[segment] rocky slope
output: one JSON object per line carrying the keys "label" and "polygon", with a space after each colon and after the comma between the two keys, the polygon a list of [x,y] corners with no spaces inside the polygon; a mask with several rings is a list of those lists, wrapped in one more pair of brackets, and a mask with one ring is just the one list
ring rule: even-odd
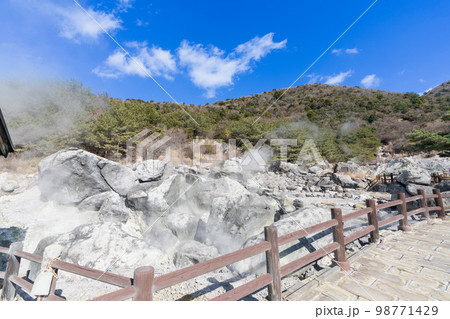
{"label": "rocky slope", "polygon": [[[330,216],[330,207],[341,207],[344,214],[363,206],[367,198],[377,198],[379,203],[389,200],[398,191],[414,195],[418,187],[431,190],[431,172],[450,169],[450,159],[434,158],[403,158],[369,167],[350,162],[331,165],[324,161],[308,168],[284,162],[277,162],[247,170],[241,159],[236,158],[216,165],[205,165],[199,168],[152,160],[127,167],[79,149],[68,149],[45,158],[39,165],[39,176],[23,176],[4,173],[0,175],[1,192],[0,196],[1,244],[5,246],[14,241],[24,241],[26,251],[57,256],[63,260],[81,265],[131,276],[135,268],[145,265],[154,265],[157,275],[204,261],[240,248],[249,246],[263,240],[263,227],[275,224],[281,235],[328,220]],[[206,298],[223,292],[231,286],[254,278],[264,266],[262,257],[255,257],[244,262],[238,263],[158,293],[156,298],[177,299],[191,292],[191,297]],[[104,284],[63,273],[57,286],[61,294],[69,299],[88,299],[115,289]],[[330,232],[323,232],[282,248],[281,264],[284,264],[332,241]],[[364,190],[373,175],[383,173],[401,173],[396,184],[380,187],[376,193]],[[327,256],[314,265],[304,269],[286,281],[285,285],[309,275],[317,270],[330,265],[331,259]],[[350,233],[359,229],[366,221],[362,217],[346,223],[346,232]],[[32,280],[38,269],[31,265],[22,269],[23,275],[29,269]],[[390,210],[381,211],[381,218],[389,217]],[[448,184],[443,183],[442,191],[448,190]],[[358,242],[347,249],[358,249]],[[253,297],[264,298],[263,291]]]}

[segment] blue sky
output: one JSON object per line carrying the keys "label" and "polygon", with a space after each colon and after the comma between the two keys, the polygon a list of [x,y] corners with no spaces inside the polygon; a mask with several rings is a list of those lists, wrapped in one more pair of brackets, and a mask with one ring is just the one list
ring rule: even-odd
{"label": "blue sky", "polygon": [[[172,101],[200,104],[288,87],[334,42],[375,0],[244,1],[162,1],[118,0],[102,1],[78,0],[79,6],[72,0],[1,0],[0,8],[0,80],[78,79],[95,92],[106,92],[112,97],[162,101]],[[448,21],[450,1],[446,0],[379,0],[294,86],[316,82],[340,85],[357,86],[400,92],[412,91],[419,93],[450,79],[450,25]],[[97,22],[131,55],[126,55],[119,47],[99,26]],[[160,88],[149,76],[159,83]]]}

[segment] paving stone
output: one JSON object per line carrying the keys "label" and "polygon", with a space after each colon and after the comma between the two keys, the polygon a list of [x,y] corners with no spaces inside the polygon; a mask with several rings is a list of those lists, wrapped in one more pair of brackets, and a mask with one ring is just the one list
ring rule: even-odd
{"label": "paving stone", "polygon": [[399,287],[394,284],[389,284],[384,282],[380,280],[377,280],[371,287],[382,291],[387,294],[392,296],[396,296],[400,299],[402,300],[413,301],[422,301],[431,300],[430,298],[424,295],[402,288]]}
{"label": "paving stone", "polygon": [[389,255],[391,259],[399,260],[403,257],[404,253],[403,252],[399,252],[392,249],[386,250],[388,249],[378,249],[373,253],[377,253],[380,252],[385,253]]}
{"label": "paving stone", "polygon": [[312,301],[334,301],[334,300],[327,296],[321,293],[319,294],[313,299],[310,300]]}
{"label": "paving stone", "polygon": [[392,275],[392,273],[378,271],[375,269],[364,266],[359,269],[358,272],[371,276],[372,276],[378,280],[382,279],[395,285],[404,286],[408,283],[408,280],[403,278],[399,276]]}
{"label": "paving stone", "polygon": [[400,276],[409,280],[412,281],[425,285],[429,287],[441,289],[445,287],[445,283],[431,277],[432,276],[427,276],[423,273],[411,272],[407,270],[395,267],[391,267],[393,268],[390,268],[389,273],[396,276]]}
{"label": "paving stone", "polygon": [[[405,264],[423,267],[425,267],[448,273],[450,269],[444,265],[437,262],[434,262],[426,260],[422,258],[413,258],[408,256],[404,256],[400,261]],[[385,258],[388,259],[388,257]]]}
{"label": "paving stone", "polygon": [[352,294],[360,296],[368,300],[373,301],[391,301],[396,299],[394,297],[374,288],[358,284],[352,281],[346,280],[339,284],[340,287],[352,293]]}
{"label": "paving stone", "polygon": [[434,289],[427,286],[425,286],[420,283],[416,282],[412,282],[409,286],[409,289],[418,292],[422,294],[425,294],[432,297],[432,298],[443,301],[450,301],[450,292],[441,290]]}
{"label": "paving stone", "polygon": [[449,249],[442,247],[437,247],[435,251],[445,254],[450,255],[450,249]]}
{"label": "paving stone", "polygon": [[328,283],[318,286],[317,290],[319,291],[333,300],[338,301],[353,301],[359,298],[355,295],[341,288]]}
{"label": "paving stone", "polygon": [[433,256],[433,254],[429,260],[432,262],[436,262],[440,264],[445,265],[450,269],[450,261],[448,255],[447,258],[442,258],[437,256]]}
{"label": "paving stone", "polygon": [[357,271],[352,274],[350,280],[352,279],[364,285],[370,286],[376,279],[376,278],[370,275]]}
{"label": "paving stone", "polygon": [[387,263],[385,263],[381,261],[379,260],[381,259],[373,260],[363,257],[358,260],[361,264],[369,266],[380,269],[381,270],[386,270],[391,266]]}
{"label": "paving stone", "polygon": [[369,300],[364,298],[360,296],[359,296],[357,300],[358,301],[371,301]]}
{"label": "paving stone", "polygon": [[435,250],[427,249],[425,249],[421,247],[415,247],[411,250],[421,252],[424,254],[428,254],[439,257],[444,258],[448,257],[448,255]]}
{"label": "paving stone", "polygon": [[389,265],[397,267],[397,268],[409,270],[409,271],[419,273],[422,268],[423,267],[418,265],[407,263],[405,263],[400,260],[395,259],[391,258],[388,254],[382,253],[381,252],[378,258],[381,258],[385,260]]}
{"label": "paving stone", "polygon": [[427,267],[423,267],[420,272],[420,273],[434,278],[443,282],[449,282],[450,280],[450,274],[435,270],[436,269],[431,269]]}
{"label": "paving stone", "polygon": [[[378,300],[382,301],[397,300],[421,301],[426,300],[450,300],[450,239],[450,222],[437,222],[433,225],[423,222],[413,225],[413,232],[395,232],[387,236],[383,236],[383,242],[379,245],[368,246],[368,249],[359,252],[352,256],[351,265],[352,269],[351,273],[335,272],[328,276],[324,275],[318,286],[307,295],[316,300]],[[297,291],[290,296],[300,295],[300,291]],[[294,298],[288,300],[300,300]],[[304,291],[302,296],[306,296]]]}

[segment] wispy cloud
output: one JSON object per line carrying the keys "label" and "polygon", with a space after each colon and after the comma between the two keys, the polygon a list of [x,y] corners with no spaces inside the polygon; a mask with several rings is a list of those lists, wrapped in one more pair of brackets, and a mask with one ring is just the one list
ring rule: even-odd
{"label": "wispy cloud", "polygon": [[[53,4],[50,5],[53,6],[53,11],[56,15],[59,21],[60,29],[60,35],[65,38],[74,40],[78,43],[82,38],[93,39],[98,39],[99,35],[103,35],[103,31],[98,24],[100,24],[107,32],[112,32],[121,28],[122,21],[112,13],[108,13],[98,10],[97,11],[91,8],[87,8],[86,10],[90,17],[84,12],[81,9],[72,7],[64,7]],[[92,19],[95,19],[98,23],[97,23]]]}
{"label": "wispy cloud", "polygon": [[373,88],[379,86],[381,79],[374,74],[369,74],[371,75],[366,75],[361,81],[360,83],[365,87],[368,88]]}
{"label": "wispy cloud", "polygon": [[339,74],[327,76],[326,78],[325,84],[332,85],[338,85],[344,82],[347,78],[351,76],[352,72],[352,70],[350,70],[346,72],[340,72]]}
{"label": "wispy cloud", "polygon": [[359,53],[359,51],[356,47],[354,48],[344,48],[334,49],[330,52],[338,56],[345,54],[350,55],[354,55]]}
{"label": "wispy cloud", "polygon": [[128,9],[132,8],[132,2],[133,4],[134,0],[118,0],[117,9],[120,11],[124,11],[125,13]]}
{"label": "wispy cloud", "polygon": [[309,84],[318,83],[324,83],[330,85],[338,85],[344,82],[347,78],[351,76],[353,72],[352,70],[348,70],[347,72],[341,72],[337,74],[327,75],[316,74],[314,73],[307,75],[306,77],[310,78],[309,83],[308,81]]}
{"label": "wispy cloud", "polygon": [[211,98],[215,96],[218,88],[232,85],[236,75],[248,71],[252,68],[251,61],[258,61],[273,50],[284,48],[287,41],[286,39],[280,42],[273,42],[274,33],[269,33],[261,38],[257,36],[249,41],[237,46],[230,54],[226,55],[224,51],[214,46],[210,46],[206,47],[200,44],[192,44],[187,41],[183,41],[177,51],[178,56],[181,66],[186,68],[190,78],[193,83],[206,91],[205,96]]}
{"label": "wispy cloud", "polygon": [[33,12],[33,15],[39,14],[48,16],[47,20],[57,24],[56,29],[60,36],[71,40],[77,43],[80,43],[85,40],[97,40],[104,33],[102,29],[98,24],[102,26],[105,31],[112,33],[122,28],[122,20],[116,14],[116,8],[109,12],[103,10],[86,7],[86,13],[77,5],[75,1],[35,0],[14,0],[13,3]]}
{"label": "wispy cloud", "polygon": [[135,75],[145,77],[149,74],[156,77],[161,76],[167,79],[173,79],[172,75],[177,70],[175,58],[169,50],[165,50],[157,46],[148,47],[146,43],[134,42],[130,42],[125,46],[134,53],[129,53],[132,55],[133,59],[126,55],[122,50],[118,49],[109,56],[104,63],[93,70],[94,73],[101,77],[110,78],[117,78],[124,75]]}
{"label": "wispy cloud", "polygon": [[141,20],[142,19],[137,19],[136,21],[136,25],[140,27],[143,26],[145,27],[149,25],[149,22]]}
{"label": "wispy cloud", "polygon": [[427,81],[425,79],[421,78],[419,80],[420,83],[424,83]]}

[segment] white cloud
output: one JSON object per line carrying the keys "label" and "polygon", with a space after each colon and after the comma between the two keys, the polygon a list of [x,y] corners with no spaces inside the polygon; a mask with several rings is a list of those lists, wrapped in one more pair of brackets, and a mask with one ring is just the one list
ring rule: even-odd
{"label": "white cloud", "polygon": [[139,19],[137,19],[136,24],[136,25],[140,27],[143,26],[145,27],[149,25],[149,22],[144,22],[143,20]]}
{"label": "white cloud", "polygon": [[343,54],[351,55],[358,54],[359,52],[359,51],[356,47],[354,48],[348,48],[344,49],[340,48],[341,49],[333,49],[331,52],[331,53],[336,55],[339,56]]}
{"label": "white cloud", "polygon": [[216,95],[216,90],[221,87],[232,85],[236,75],[251,70],[251,61],[258,61],[273,50],[284,48],[287,41],[286,39],[280,42],[273,42],[273,33],[269,33],[262,37],[256,37],[245,43],[238,45],[231,54],[226,55],[225,52],[214,46],[210,46],[206,47],[200,44],[192,44],[187,41],[183,41],[177,51],[181,66],[186,67],[192,82],[199,87],[206,90],[206,97],[211,98]]}
{"label": "white cloud", "polygon": [[308,84],[318,83],[322,81],[323,81],[324,77],[322,75],[318,75],[318,74],[313,73],[305,76],[311,79],[309,80]]}
{"label": "white cloud", "polygon": [[424,83],[427,81],[422,78],[420,78],[419,81],[420,83]]}
{"label": "white cloud", "polygon": [[68,39],[72,39],[78,42],[80,38],[98,39],[98,37],[104,33],[103,29],[109,33],[121,28],[122,21],[113,14],[106,13],[102,11],[96,11],[90,8],[86,8],[87,14],[78,7],[74,8],[70,7],[71,8],[60,7],[54,6],[54,12],[58,17],[61,30],[60,31],[60,35]]}
{"label": "white cloud", "polygon": [[350,77],[352,72],[350,69],[349,71],[345,72],[340,72],[339,74],[335,75],[327,76],[326,79],[327,79],[325,83],[325,84],[332,85],[338,85],[344,82],[346,78]]}
{"label": "white cloud", "polygon": [[146,43],[132,42],[127,43],[127,47],[136,52],[132,55],[133,59],[126,55],[122,50],[118,49],[109,56],[104,63],[93,70],[94,73],[101,77],[112,78],[117,78],[124,75],[137,75],[143,77],[150,75],[153,77],[157,77],[161,76],[167,79],[173,79],[172,74],[177,70],[175,58],[174,57],[169,50],[165,50],[154,46],[150,48],[147,47]]}
{"label": "white cloud", "polygon": [[379,85],[381,81],[380,78],[377,77],[376,74],[370,74],[372,75],[367,75],[362,79],[360,83],[365,87],[368,88],[380,86]]}
{"label": "white cloud", "polygon": [[121,28],[122,21],[115,15],[116,9],[110,13],[97,9],[97,10],[87,7],[82,7],[87,11],[85,12],[73,1],[38,0],[11,0],[15,4],[22,6],[22,8],[32,11],[34,16],[37,14],[47,16],[49,21],[55,22],[58,26],[59,35],[66,38],[74,41],[78,43],[85,39],[98,39],[104,32],[98,24],[100,24],[109,34]]}
{"label": "white cloud", "polygon": [[134,2],[134,0],[118,0],[118,4],[117,7],[119,11],[123,11],[125,12],[130,8],[132,8],[132,2]]}
{"label": "white cloud", "polygon": [[354,71],[350,70],[346,72],[341,72],[338,74],[328,75],[324,75],[312,73],[313,74],[306,75],[306,77],[310,78],[308,84],[319,83],[324,83],[330,85],[338,85],[342,83],[349,77],[350,77],[353,72]]}

